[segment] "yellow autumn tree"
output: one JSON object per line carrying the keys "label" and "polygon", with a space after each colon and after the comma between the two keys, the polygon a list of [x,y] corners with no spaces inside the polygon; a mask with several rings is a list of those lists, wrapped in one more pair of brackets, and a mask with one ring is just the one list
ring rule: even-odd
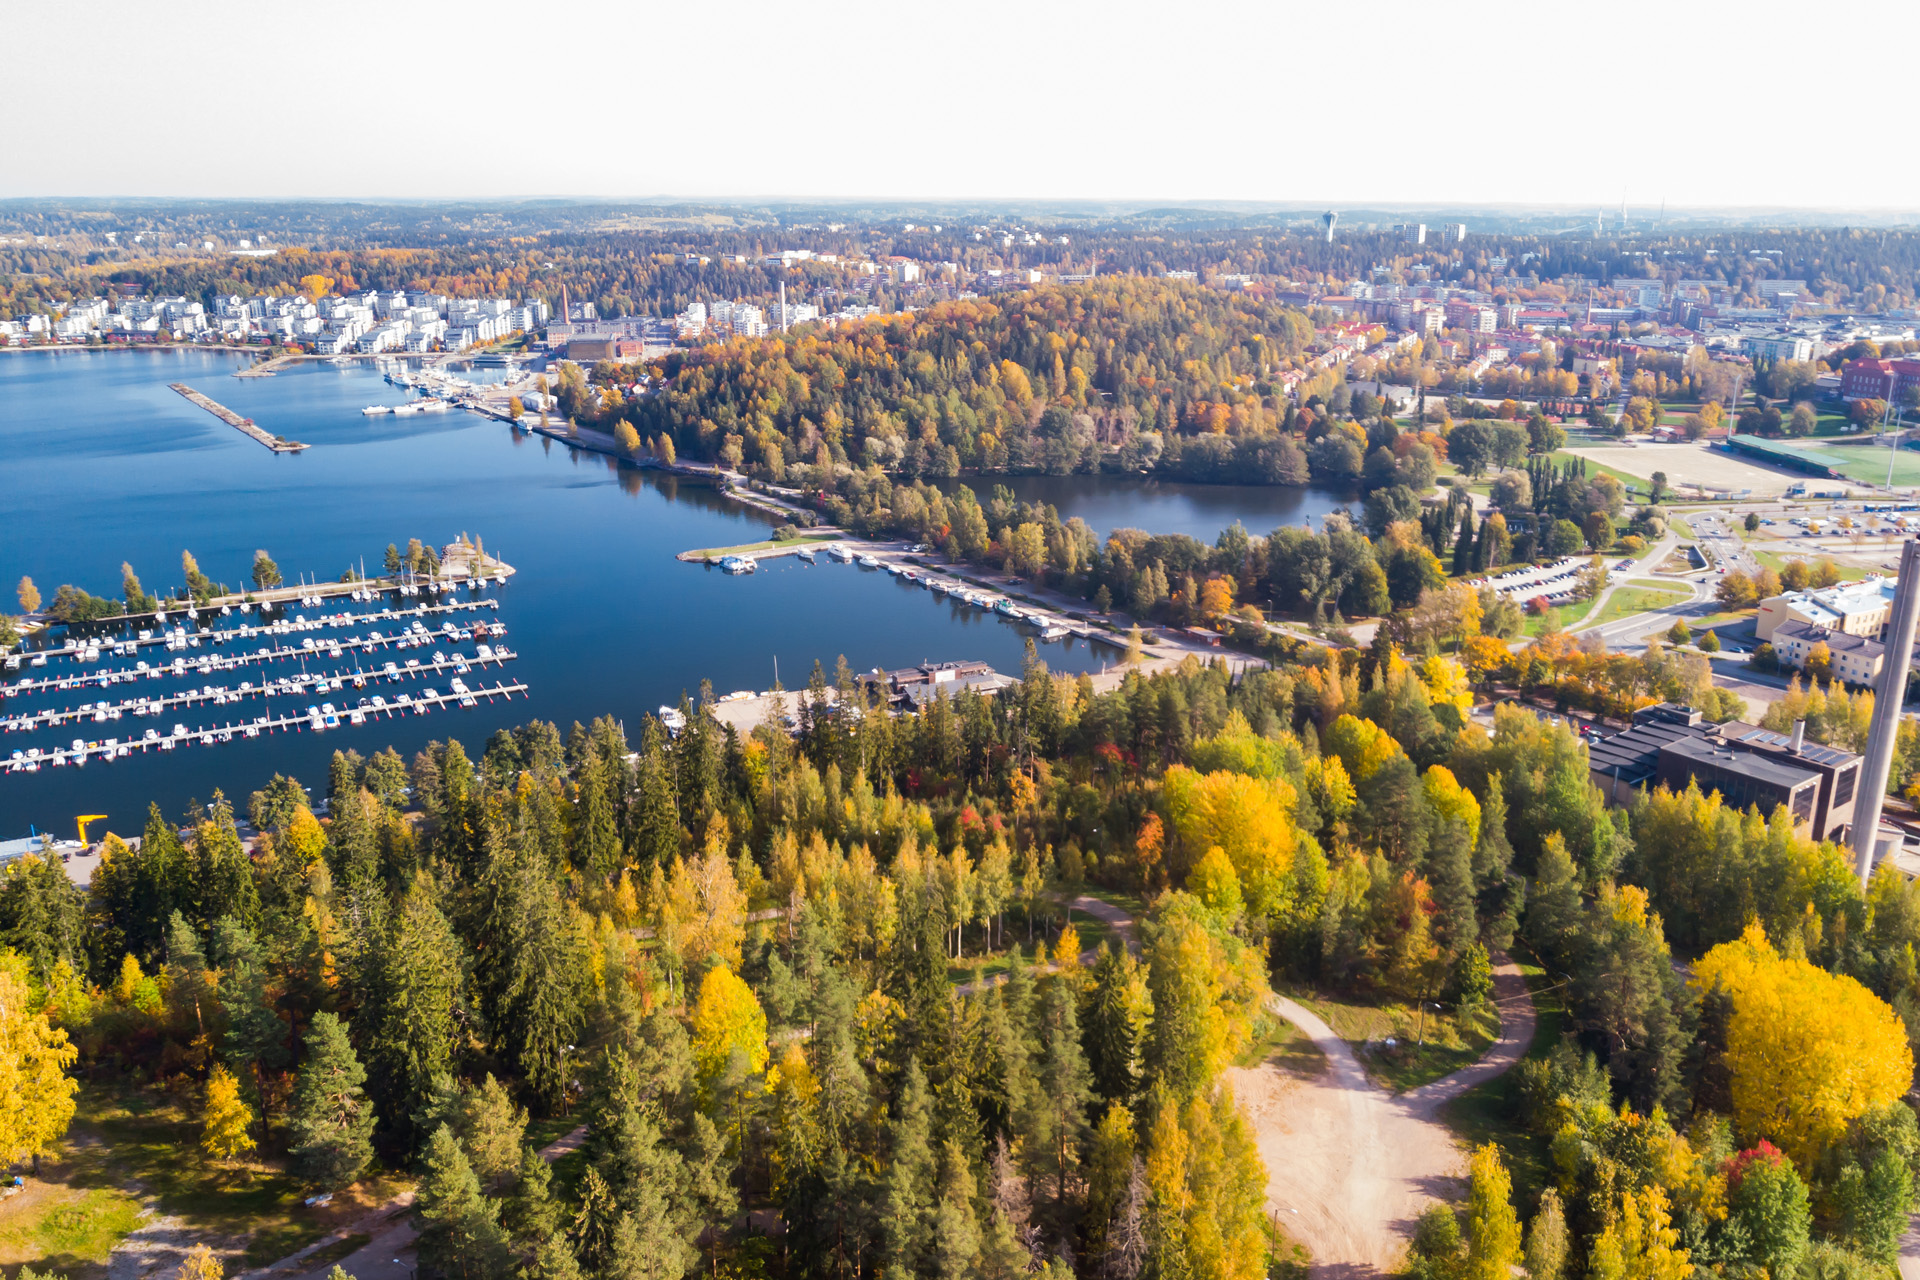
{"label": "yellow autumn tree", "polygon": [[1666,1192],[1656,1185],[1637,1192],[1623,1192],[1614,1221],[1595,1238],[1590,1251],[1588,1274],[1591,1280],[1685,1280],[1692,1272],[1688,1251],[1675,1248],[1680,1234],[1671,1226]]}
{"label": "yellow autumn tree", "polygon": [[1265,1209],[1266,1173],[1245,1121],[1236,1107],[1231,1090],[1223,1087],[1206,1096],[1193,1096],[1182,1106],[1164,1105],[1148,1133],[1144,1170],[1152,1201],[1159,1211],[1156,1230],[1168,1255],[1183,1259],[1188,1280],[1258,1280],[1266,1274],[1267,1248]]}
{"label": "yellow autumn tree", "polygon": [[1912,1082],[1915,1061],[1902,1023],[1895,1011],[1853,978],[1829,973],[1804,959],[1778,954],[1756,922],[1737,940],[1716,946],[1696,965],[1694,984],[1704,990],[1718,985],[1730,995],[1732,1007],[1725,1054],[1738,1126],[1750,1139],[1771,1139],[1806,1175],[1821,1152],[1843,1136],[1851,1119],[1901,1098]]}
{"label": "yellow autumn tree", "polygon": [[769,1058],[766,1017],[751,988],[728,968],[719,965],[708,971],[702,980],[692,1016],[693,1057],[700,1078],[710,1082],[726,1070],[736,1050],[743,1054],[750,1070],[756,1074],[764,1071]]}
{"label": "yellow autumn tree", "polygon": [[1351,778],[1356,781],[1364,781],[1395,756],[1402,753],[1398,743],[1374,722],[1348,714],[1342,714],[1328,728],[1322,740],[1323,750],[1339,758]]}
{"label": "yellow autumn tree", "polygon": [[179,1269],[179,1280],[223,1280],[224,1271],[221,1263],[210,1247],[204,1244],[196,1244],[187,1251]]}
{"label": "yellow autumn tree", "polygon": [[1167,813],[1183,855],[1170,870],[1184,879],[1210,849],[1220,849],[1232,865],[1248,910],[1266,919],[1287,913],[1301,897],[1316,898],[1326,885],[1326,860],[1315,842],[1299,834],[1292,819],[1297,798],[1291,784],[1282,779],[1262,779],[1225,771],[1203,774],[1178,765],[1166,773],[1162,784]]}
{"label": "yellow autumn tree", "polygon": [[1468,833],[1468,845],[1477,845],[1481,821],[1481,810],[1478,800],[1460,784],[1451,770],[1441,765],[1432,765],[1423,776],[1423,789],[1430,806],[1438,817],[1456,819],[1464,825]]}
{"label": "yellow autumn tree", "polygon": [[1467,1212],[1468,1258],[1463,1280],[1510,1280],[1521,1258],[1521,1229],[1511,1201],[1511,1180],[1494,1143],[1488,1143],[1475,1150],[1471,1160]]}
{"label": "yellow autumn tree", "polygon": [[9,950],[0,960],[0,1162],[11,1163],[43,1154],[65,1133],[74,1115],[77,1084],[66,1072],[78,1056],[65,1031],[52,1025],[43,1010],[33,1007],[24,958]]}
{"label": "yellow autumn tree", "polygon": [[215,1065],[207,1082],[201,1143],[203,1150],[217,1159],[228,1161],[254,1148],[256,1144],[249,1132],[254,1116],[240,1094],[238,1079],[223,1065]]}

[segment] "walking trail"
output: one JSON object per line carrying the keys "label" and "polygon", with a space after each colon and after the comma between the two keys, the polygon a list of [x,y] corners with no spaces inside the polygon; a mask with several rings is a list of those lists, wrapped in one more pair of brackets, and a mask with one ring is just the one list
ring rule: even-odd
{"label": "walking trail", "polygon": [[1395,1096],[1371,1081],[1346,1042],[1315,1014],[1286,997],[1274,996],[1270,1006],[1306,1033],[1327,1060],[1327,1070],[1304,1080],[1271,1063],[1224,1073],[1255,1130],[1256,1142],[1268,1172],[1268,1201],[1289,1236],[1311,1251],[1315,1280],[1346,1280],[1389,1275],[1398,1269],[1416,1217],[1430,1203],[1458,1198],[1467,1159],[1438,1115],[1443,1104],[1513,1067],[1532,1041],[1537,1017],[1519,966],[1502,954],[1494,967],[1495,1000],[1501,1015],[1501,1037],[1478,1063],[1420,1088]]}
{"label": "walking trail", "polygon": [[[234,1280],[325,1280],[335,1264],[314,1265],[312,1259],[328,1247],[358,1235],[371,1236],[370,1241],[338,1262],[354,1280],[415,1280],[417,1263],[400,1255],[413,1251],[418,1232],[408,1211],[414,1203],[414,1192],[409,1189],[356,1221],[269,1266],[236,1276]],[[549,1163],[581,1147],[586,1139],[586,1126],[579,1126],[538,1152]]]}

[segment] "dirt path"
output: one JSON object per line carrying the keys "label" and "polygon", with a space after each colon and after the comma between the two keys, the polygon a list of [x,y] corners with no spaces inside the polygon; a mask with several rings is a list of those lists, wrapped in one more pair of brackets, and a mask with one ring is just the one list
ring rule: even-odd
{"label": "dirt path", "polygon": [[1509,1069],[1525,1052],[1533,1037],[1536,1013],[1518,966],[1503,955],[1495,966],[1495,998],[1502,1015],[1501,1037],[1478,1064],[1397,1097],[1372,1082],[1346,1042],[1315,1014],[1285,997],[1275,996],[1271,1006],[1306,1033],[1327,1059],[1327,1071],[1304,1080],[1272,1064],[1229,1070],[1225,1076],[1254,1126],[1257,1145],[1268,1172],[1269,1205],[1289,1234],[1311,1251],[1316,1280],[1384,1276],[1396,1270],[1416,1216],[1432,1201],[1457,1198],[1466,1156],[1437,1116],[1442,1104]]}
{"label": "dirt path", "polygon": [[[355,1280],[415,1280],[417,1264],[399,1255],[413,1249],[418,1233],[406,1211],[414,1204],[414,1191],[408,1190],[354,1222],[271,1265],[236,1276],[233,1280],[325,1280],[335,1264],[309,1265],[312,1258],[330,1246],[358,1235],[371,1236],[369,1242],[338,1261],[340,1266]],[[586,1137],[586,1127],[581,1125],[540,1150],[539,1155],[549,1163],[582,1147]]]}

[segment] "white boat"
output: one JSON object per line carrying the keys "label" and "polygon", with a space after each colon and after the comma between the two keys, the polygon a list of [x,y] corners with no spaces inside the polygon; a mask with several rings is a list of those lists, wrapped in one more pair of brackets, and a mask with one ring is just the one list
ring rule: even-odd
{"label": "white boat", "polygon": [[858,566],[863,568],[874,569],[882,567],[881,562],[876,558],[870,555],[861,555],[854,561]]}
{"label": "white boat", "polygon": [[829,557],[841,563],[852,563],[855,558],[854,553],[849,549],[839,544],[833,544],[828,549]]}
{"label": "white boat", "polygon": [[361,412],[366,416],[380,416],[392,413],[393,409],[389,406],[367,406]]}

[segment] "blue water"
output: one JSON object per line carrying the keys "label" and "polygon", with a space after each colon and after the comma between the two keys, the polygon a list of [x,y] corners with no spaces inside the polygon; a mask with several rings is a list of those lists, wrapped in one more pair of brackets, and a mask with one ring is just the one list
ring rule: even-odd
{"label": "blue water", "polygon": [[1103,541],[1116,528],[1134,528],[1157,534],[1185,534],[1212,545],[1220,533],[1238,519],[1252,536],[1267,536],[1277,527],[1312,523],[1341,506],[1358,513],[1360,505],[1357,495],[1315,488],[1250,485],[1217,485],[1159,481],[1143,476],[1026,476],[970,478],[939,482],[948,491],[963,484],[974,489],[982,502],[987,501],[995,484],[1009,487],[1017,501],[1055,505],[1063,519],[1079,515]]}
{"label": "blue water", "polygon": [[[742,579],[674,561],[676,551],[763,538],[768,523],[703,486],[636,470],[468,414],[363,417],[361,407],[405,398],[369,368],[308,364],[268,379],[231,378],[239,358],[213,352],[71,352],[0,355],[1,610],[14,612],[13,583],[30,574],[49,600],[62,581],[117,597],[122,561],[130,561],[151,593],[180,584],[182,549],[215,581],[242,587],[257,547],[269,550],[285,575],[332,580],[363,559],[375,570],[387,544],[415,537],[440,546],[466,531],[519,571],[497,594],[517,661],[484,676],[529,684],[528,698],[318,733],[301,733],[0,777],[0,838],[25,834],[29,824],[70,835],[76,813],[108,813],[112,830],[137,832],[150,799],[171,814],[221,788],[239,803],[277,771],[319,787],[334,749],[415,751],[432,738],[458,736],[475,754],[493,730],[544,717],[562,726],[611,712],[637,737],[640,717],[710,678],[718,691],[771,688],[777,666],[787,687],[803,687],[812,664],[844,655],[856,670],[966,657],[1018,672],[1029,632],[874,571],[784,559]],[[79,737],[138,737],[147,728],[241,721],[294,708],[255,699],[235,706],[190,708],[151,718],[0,736],[0,758],[28,745],[49,749]],[[302,455],[274,455],[168,389],[181,380],[275,432],[314,446]],[[1159,486],[1152,511],[1210,535],[1233,518],[1205,486],[1181,509],[1178,486]],[[58,694],[14,704],[16,710],[170,692],[173,681],[145,681],[100,692]],[[1098,670],[1115,652],[1077,641],[1040,647],[1056,671]],[[1265,506],[1238,513],[1256,533],[1271,527]],[[232,686],[259,668],[184,681]],[[1087,490],[1089,504],[1116,511],[1110,487]],[[1057,482],[1047,498],[1075,515],[1071,493]],[[133,660],[104,658],[99,668],[131,666]],[[359,701],[350,685],[336,705]]]}

